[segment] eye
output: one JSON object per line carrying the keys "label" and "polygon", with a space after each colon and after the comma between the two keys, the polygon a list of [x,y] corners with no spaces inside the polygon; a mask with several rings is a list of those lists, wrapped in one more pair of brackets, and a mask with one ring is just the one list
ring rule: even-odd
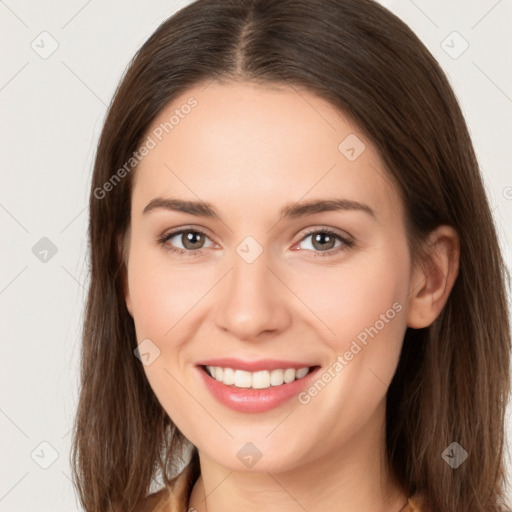
{"label": "eye", "polygon": [[[205,233],[199,230],[190,228],[182,228],[182,229],[163,235],[158,241],[165,249],[174,253],[180,256],[195,256],[203,253],[204,246],[204,241],[209,238]],[[177,247],[176,248],[175,243],[181,243],[183,248]],[[177,239],[174,243],[170,243],[173,239]]]}
{"label": "eye", "polygon": [[[354,245],[354,241],[344,236],[333,230],[326,228],[318,229],[310,231],[302,238],[301,242],[311,237],[313,238],[310,244],[312,248],[306,250],[313,250],[314,254],[314,257],[320,256],[321,257],[333,255],[350,248]],[[336,246],[337,241],[341,242]]]}
{"label": "eye", "polygon": [[[197,256],[203,253],[203,248],[212,247],[213,243],[208,246],[204,246],[205,240],[211,240],[203,231],[191,228],[181,228],[181,229],[165,234],[157,242],[163,246],[166,251],[170,251],[180,256]],[[330,256],[350,248],[354,245],[354,241],[347,237],[341,235],[337,232],[328,228],[317,229],[307,232],[296,247],[305,240],[312,237],[311,249],[306,249],[313,252],[315,257]],[[177,243],[183,247],[175,247]],[[337,246],[335,242],[339,242]]]}

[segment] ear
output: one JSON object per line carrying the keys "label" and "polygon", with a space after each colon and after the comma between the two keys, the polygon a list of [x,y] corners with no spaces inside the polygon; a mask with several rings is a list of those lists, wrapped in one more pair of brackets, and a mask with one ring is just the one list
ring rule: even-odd
{"label": "ear", "polygon": [[124,264],[122,271],[121,279],[126,306],[129,313],[133,317],[132,305],[129,287],[128,282],[128,261],[130,238],[130,227],[128,227],[124,236],[120,234],[117,239],[117,243],[118,253]]}
{"label": "ear", "polygon": [[460,253],[460,243],[458,234],[451,226],[442,225],[431,232],[426,240],[425,255],[420,264],[416,265],[412,272],[412,276],[408,302],[407,319],[407,326],[414,328],[424,328],[433,323],[440,313],[446,303],[458,274]]}

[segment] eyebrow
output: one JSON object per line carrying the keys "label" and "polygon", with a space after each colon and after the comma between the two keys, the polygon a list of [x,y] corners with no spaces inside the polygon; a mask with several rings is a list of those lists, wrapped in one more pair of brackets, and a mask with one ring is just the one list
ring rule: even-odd
{"label": "eyebrow", "polygon": [[[351,200],[345,199],[318,199],[299,202],[288,203],[281,209],[279,219],[288,218],[297,218],[324,212],[333,211],[361,211],[375,218],[376,214],[372,208],[366,204]],[[212,218],[221,220],[221,217],[213,205],[203,201],[195,201],[157,197],[149,202],[143,210],[143,215],[148,213],[157,209],[162,209],[186,213],[192,215]]]}

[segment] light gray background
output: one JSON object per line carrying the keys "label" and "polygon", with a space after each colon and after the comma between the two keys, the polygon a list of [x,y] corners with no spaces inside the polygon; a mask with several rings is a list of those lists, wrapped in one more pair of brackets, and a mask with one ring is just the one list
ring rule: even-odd
{"label": "light gray background", "polygon": [[[111,1],[88,0],[32,2],[0,0],[0,45],[3,50],[0,77],[2,187],[0,191],[0,219],[2,230],[2,264],[0,268],[1,348],[0,443],[0,512],[45,511],[77,511],[78,507],[70,479],[69,453],[73,416],[77,400],[79,337],[87,284],[87,201],[93,154],[107,107],[125,67],[137,49],[165,18],[190,1]],[[512,220],[512,192],[510,123],[512,118],[511,32],[512,6],[511,0],[436,1],[418,0],[383,0],[383,4],[400,16],[426,44],[447,73],[458,96],[471,131],[509,267],[512,260],[510,244]],[[56,255],[48,254],[44,263],[33,253],[33,247],[45,236],[56,246]]]}

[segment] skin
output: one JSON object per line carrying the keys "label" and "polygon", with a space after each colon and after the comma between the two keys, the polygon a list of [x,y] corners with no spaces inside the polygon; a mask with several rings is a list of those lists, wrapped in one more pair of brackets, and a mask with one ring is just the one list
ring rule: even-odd
{"label": "skin", "polygon": [[[354,123],[315,94],[292,87],[271,87],[242,82],[215,83],[196,85],[163,109],[148,130],[148,134],[193,95],[199,104],[142,160],[134,177],[130,228],[125,239],[127,252],[126,303],[135,324],[138,342],[148,338],[160,349],[160,356],[144,369],[157,398],[177,426],[200,451],[201,475],[194,487],[189,506],[209,512],[327,510],[397,512],[408,499],[386,467],[384,449],[386,393],[396,369],[406,327],[420,328],[433,322],[445,304],[458,271],[458,237],[452,229],[442,225],[428,238],[430,261],[413,266],[407,243],[403,206],[374,146]],[[200,360],[216,357],[290,359],[330,367],[366,327],[373,326],[396,302],[402,307],[323,390],[304,405],[293,399],[265,413],[238,413],[217,402],[205,387],[194,365]],[[301,218],[279,219],[279,210],[289,202],[341,198],[361,202],[373,208],[375,217],[358,210],[320,212]],[[183,226],[206,232],[200,255],[177,256],[158,243],[159,237]],[[159,208],[143,215],[143,208],[157,196],[210,202],[218,210],[222,221]],[[315,235],[305,236],[311,228],[330,228],[354,241],[354,246],[335,252],[344,243],[314,244]],[[352,162],[337,147],[351,133],[365,144],[365,150]],[[248,235],[254,238],[264,251],[250,264],[235,251]],[[263,456],[250,470],[242,464],[236,453],[248,442],[252,442]],[[185,236],[176,235],[165,246],[188,247]]]}

